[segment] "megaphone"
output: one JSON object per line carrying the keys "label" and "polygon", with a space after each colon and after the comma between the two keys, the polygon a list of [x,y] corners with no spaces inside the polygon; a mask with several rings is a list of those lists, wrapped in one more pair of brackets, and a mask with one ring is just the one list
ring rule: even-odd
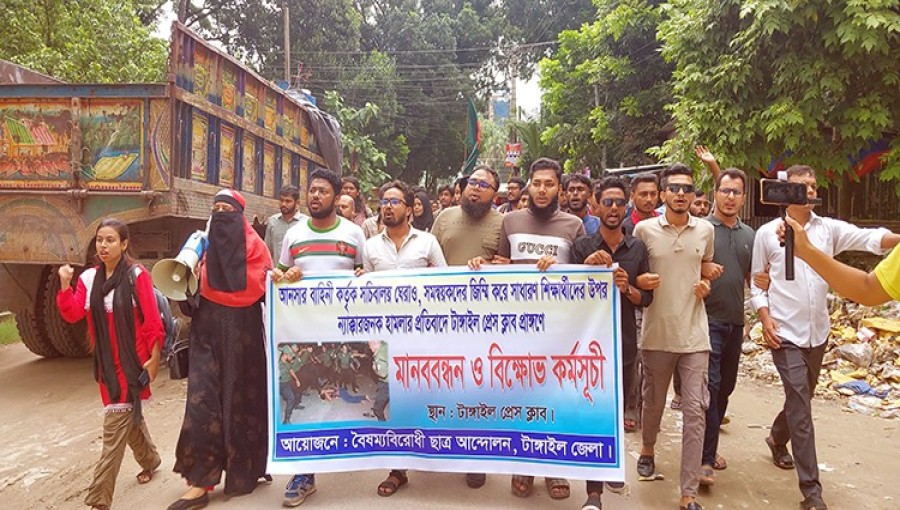
{"label": "megaphone", "polygon": [[177,257],[173,259],[163,259],[156,263],[151,272],[152,279],[155,287],[161,291],[167,298],[176,301],[186,301],[188,292],[195,295],[199,286],[198,280],[194,275],[194,270],[208,247],[207,233],[198,230],[192,234],[185,243]]}

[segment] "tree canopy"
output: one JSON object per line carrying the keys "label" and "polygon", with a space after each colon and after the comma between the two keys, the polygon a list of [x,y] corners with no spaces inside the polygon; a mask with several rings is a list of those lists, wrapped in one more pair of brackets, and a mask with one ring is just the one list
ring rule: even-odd
{"label": "tree canopy", "polygon": [[597,20],[576,30],[560,32],[558,52],[540,62],[544,115],[547,125],[541,139],[550,146],[557,147],[567,162],[567,168],[588,166],[596,172],[610,166],[643,164],[655,162],[645,152],[647,148],[662,142],[663,128],[671,118],[664,108],[671,98],[668,82],[671,76],[671,68],[659,57],[656,31],[662,13],[657,3],[638,0],[596,0]]}
{"label": "tree canopy", "polygon": [[672,84],[674,99],[671,109],[677,124],[677,134],[655,153],[682,159],[697,142],[709,144],[723,162],[750,170],[764,169],[777,157],[785,164],[802,163],[839,174],[851,172],[850,157],[882,137],[894,138],[880,177],[900,181],[900,60],[900,0],[811,0],[804,2],[789,0],[673,0],[663,7],[666,18],[658,28],[665,58],[675,66]]}
{"label": "tree canopy", "polygon": [[[154,0],[123,0],[112,2],[108,0],[47,0],[40,2],[21,0],[4,0],[4,21],[0,25],[0,58],[22,65],[65,81],[109,83],[118,82],[146,82],[161,81],[164,76],[168,42],[152,37],[153,7]],[[144,12],[147,24],[137,15]]]}

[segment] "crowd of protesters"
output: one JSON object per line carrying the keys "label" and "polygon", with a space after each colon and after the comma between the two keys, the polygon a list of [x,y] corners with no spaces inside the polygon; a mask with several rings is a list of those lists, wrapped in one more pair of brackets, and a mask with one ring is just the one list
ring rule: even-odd
{"label": "crowd of protesters", "polygon": [[[210,248],[200,266],[200,297],[189,310],[194,322],[186,412],[176,452],[176,467],[191,487],[169,510],[203,508],[224,473],[226,494],[249,494],[264,474],[267,432],[265,368],[260,307],[267,271],[274,281],[297,281],[311,271],[346,269],[362,272],[458,265],[476,271],[487,264],[531,264],[544,271],[556,264],[616,265],[614,283],[621,295],[622,369],[626,432],[641,431],[637,479],[656,478],[656,445],[670,384],[675,379],[678,405],[683,415],[679,509],[699,510],[698,486],[711,486],[727,462],[719,447],[719,434],[737,378],[743,335],[745,294],[749,291],[784,387],[785,400],[765,442],[777,467],[797,470],[803,510],[826,509],[819,480],[811,402],[829,331],[826,281],[815,271],[830,267],[849,294],[856,284],[878,286],[880,299],[900,299],[899,249],[869,276],[834,266],[831,258],[844,250],[863,250],[881,254],[897,245],[900,237],[885,229],[866,229],[814,214],[812,205],[787,207],[790,226],[799,233],[795,280],[786,281],[782,220],[776,219],[755,231],[740,220],[750,183],[743,170],[720,167],[710,152],[698,145],[697,155],[713,175],[710,190],[699,190],[690,167],[675,163],[657,174],[599,178],[564,174],[558,162],[544,157],[532,163],[527,176],[509,178],[503,198],[498,173],[484,164],[432,195],[424,188],[393,180],[375,190],[376,210],[369,209],[359,180],[320,169],[309,175],[304,197],[309,217],[299,211],[301,189],[287,185],[281,192],[280,211],[268,219],[263,241],[243,217],[244,199],[237,191],[223,190],[215,197],[209,234]],[[88,315],[97,348],[96,375],[107,411],[122,413],[104,421],[104,450],[86,504],[108,509],[125,441],[134,449],[143,469],[137,480],[147,483],[160,462],[140,414],[140,399],[149,396],[149,385],[137,382],[143,366],[154,379],[162,330],[150,314],[136,315],[150,297],[146,271],[133,270],[127,254],[127,226],[104,222],[96,235],[100,265],[82,274],[73,290],[71,268],[61,270],[60,311],[69,322]],[[376,385],[370,411],[382,421],[389,403],[386,348],[376,340],[366,348],[285,346],[282,351],[281,393],[286,424],[306,391],[329,380],[336,390],[358,393],[355,375],[362,363]],[[317,490],[315,473],[292,476],[283,496],[285,506],[298,506]],[[583,510],[600,510],[603,491],[622,492],[623,482],[587,481]],[[788,181],[804,184],[811,199],[817,195],[817,171],[798,164],[786,170]],[[410,481],[406,470],[395,468],[377,488],[377,495],[390,497]],[[549,476],[545,481],[551,499],[570,497],[569,481]],[[510,487],[515,496],[531,496],[533,476],[513,475]],[[474,490],[485,484],[485,473],[468,473],[464,482]]]}

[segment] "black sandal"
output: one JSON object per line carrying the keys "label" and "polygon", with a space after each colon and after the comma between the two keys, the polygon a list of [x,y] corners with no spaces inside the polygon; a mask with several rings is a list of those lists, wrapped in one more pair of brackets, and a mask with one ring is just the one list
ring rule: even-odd
{"label": "black sandal", "polygon": [[654,456],[650,455],[640,455],[640,456],[637,462],[637,471],[640,476],[646,478],[654,476],[655,472],[655,463]]}
{"label": "black sandal", "polygon": [[792,457],[785,445],[776,445],[772,437],[767,435],[765,441],[771,452],[773,463],[779,468],[787,470],[794,469],[794,462]]}
{"label": "black sandal", "polygon": [[404,471],[392,470],[389,474],[387,479],[380,483],[377,489],[378,495],[384,497],[389,497],[395,494],[400,488],[408,483],[408,476]]}

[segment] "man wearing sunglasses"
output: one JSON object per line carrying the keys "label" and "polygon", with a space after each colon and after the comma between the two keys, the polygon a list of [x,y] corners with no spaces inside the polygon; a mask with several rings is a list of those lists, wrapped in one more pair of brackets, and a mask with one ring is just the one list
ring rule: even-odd
{"label": "man wearing sunglasses", "polygon": [[[576,239],[573,249],[573,263],[610,266],[613,262],[619,264],[614,274],[614,281],[623,298],[620,310],[621,328],[623,389],[625,416],[625,430],[636,429],[633,400],[633,387],[636,375],[635,366],[637,351],[637,328],[635,314],[635,308],[649,306],[653,299],[653,292],[637,289],[636,284],[637,277],[649,272],[649,261],[646,247],[643,242],[624,232],[622,228],[627,204],[626,185],[620,178],[611,177],[602,180],[596,185],[595,196],[598,206],[600,227],[596,234]],[[581,510],[600,510],[604,481],[586,481],[588,497]],[[618,492],[624,489],[624,482],[607,482],[610,490]]]}
{"label": "man wearing sunglasses", "polygon": [[674,372],[678,371],[682,381],[683,433],[680,480],[681,490],[680,509],[685,510],[703,510],[697,499],[706,417],[705,408],[709,398],[707,379],[710,346],[708,320],[703,300],[710,292],[710,282],[701,277],[701,263],[714,260],[714,228],[708,221],[690,216],[689,207],[694,198],[693,174],[687,166],[677,163],[662,171],[662,195],[667,207],[664,215],[642,221],[635,226],[634,236],[647,244],[651,274],[643,277],[646,281],[642,288],[654,290],[654,302],[644,309],[641,342],[643,373],[642,446],[637,466],[640,477],[652,477],[655,473],[655,447],[669,387]]}

